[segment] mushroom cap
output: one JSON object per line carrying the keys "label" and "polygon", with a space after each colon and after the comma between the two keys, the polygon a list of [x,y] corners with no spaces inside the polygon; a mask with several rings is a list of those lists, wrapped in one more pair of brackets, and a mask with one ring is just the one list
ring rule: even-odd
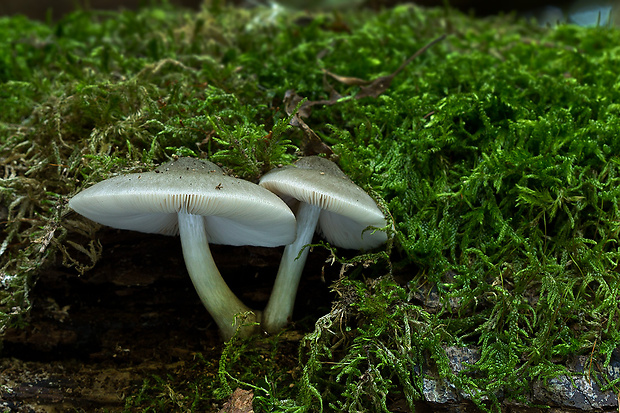
{"label": "mushroom cap", "polygon": [[207,161],[190,158],[181,158],[165,164],[150,172],[122,175],[100,182],[75,195],[69,202],[69,206],[80,214],[96,222],[115,228],[170,235],[178,235],[177,213],[182,212],[204,216],[206,231],[210,243],[232,245],[278,246],[291,243],[295,238],[296,221],[294,215],[283,201],[271,192],[253,183],[225,175],[217,165]]}
{"label": "mushroom cap", "polygon": [[282,197],[288,204],[293,199],[322,208],[317,228],[330,243],[340,247],[352,249],[368,249],[376,247],[384,243],[387,239],[387,234],[383,231],[363,231],[369,226],[380,228],[386,227],[387,223],[384,215],[375,202],[365,191],[350,180],[338,167],[335,163],[323,158],[313,156],[302,158],[294,164],[270,171],[261,178],[259,184]]}

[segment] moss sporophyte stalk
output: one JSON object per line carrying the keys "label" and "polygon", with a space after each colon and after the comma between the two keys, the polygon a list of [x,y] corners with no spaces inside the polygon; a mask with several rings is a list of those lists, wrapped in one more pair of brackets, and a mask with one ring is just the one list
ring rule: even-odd
{"label": "moss sporophyte stalk", "polygon": [[[148,171],[176,156],[210,158],[231,173],[254,183],[269,170],[315,153],[331,155],[343,172],[373,197],[394,229],[386,246],[359,255],[322,242],[312,246],[328,253],[330,262],[343,268],[331,287],[335,298],[331,311],[303,330],[292,329],[277,337],[234,338],[221,351],[220,364],[196,358],[195,376],[177,382],[173,377],[146,378],[145,385],[127,398],[126,410],[204,410],[224,400],[236,385],[253,390],[256,411],[389,411],[399,402],[414,410],[416,401],[428,398],[424,384],[429,380],[447,380],[459,396],[496,412],[503,403],[529,402],[533,386],[568,372],[568,361],[581,355],[591,360],[586,374],[604,391],[617,392],[617,379],[605,373],[620,342],[618,250],[620,177],[620,92],[618,75],[620,34],[614,27],[582,28],[566,24],[542,28],[512,15],[477,19],[448,8],[425,9],[405,4],[378,12],[361,10],[314,14],[302,25],[290,11],[268,19],[269,10],[206,6],[198,13],[163,4],[132,12],[75,12],[56,22],[40,23],[21,17],[0,18],[0,136],[3,173],[0,189],[4,229],[0,249],[0,331],[24,323],[34,300],[30,289],[43,269],[60,261],[86,272],[102,257],[95,225],[69,212],[67,200],[83,189],[115,175]],[[479,358],[458,372],[452,368],[446,352],[450,348],[475,349]],[[281,371],[274,362],[283,347],[299,355],[296,367]],[[388,87],[365,95],[359,78],[369,82],[396,73]],[[444,34],[445,38],[409,61],[416,52]]]}

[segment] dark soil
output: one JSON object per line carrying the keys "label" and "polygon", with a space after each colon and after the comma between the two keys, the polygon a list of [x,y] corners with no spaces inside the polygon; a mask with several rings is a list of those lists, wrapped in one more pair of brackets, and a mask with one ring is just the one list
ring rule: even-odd
{"label": "dark soil", "polygon": [[[0,362],[0,410],[24,412],[97,411],[119,411],[123,409],[125,397],[135,393],[149,377],[183,374],[183,370],[196,361],[195,355],[200,352],[205,359],[220,359],[222,344],[215,325],[199,300],[186,273],[179,241],[176,237],[152,236],[104,228],[100,233],[104,254],[95,268],[80,277],[73,269],[57,265],[43,271],[31,293],[32,309],[25,328],[8,330],[5,335]],[[267,301],[282,250],[265,248],[212,246],[212,252],[222,274],[241,299],[253,308],[262,308]],[[310,255],[297,300],[295,319],[311,320],[302,324],[305,329],[311,328],[313,320],[329,311],[332,296],[327,282],[320,277],[326,257],[325,251],[314,250]],[[281,357],[295,367],[297,360],[297,345],[283,346],[292,353]],[[338,268],[326,267],[327,280],[336,276]],[[293,331],[302,327],[293,325]]]}

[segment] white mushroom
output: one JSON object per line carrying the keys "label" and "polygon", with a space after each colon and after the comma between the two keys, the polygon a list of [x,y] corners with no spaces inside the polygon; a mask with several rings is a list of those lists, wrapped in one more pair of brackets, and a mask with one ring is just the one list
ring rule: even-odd
{"label": "white mushroom", "polygon": [[321,233],[333,245],[344,248],[365,250],[375,248],[388,240],[384,231],[364,231],[369,227],[382,228],[387,225],[384,215],[370,196],[354,183],[331,161],[318,157],[306,157],[297,161],[295,165],[272,170],[261,178],[259,184],[282,197],[289,204],[298,202],[296,213],[297,223],[297,237],[294,242],[286,247],[282,259],[271,296],[262,316],[262,325],[265,330],[272,333],[278,331],[291,320],[298,285],[309,250],[303,247],[310,244],[315,230]]}
{"label": "white mushroom", "polygon": [[[276,246],[288,244],[295,239],[295,217],[285,203],[271,192],[252,183],[225,175],[219,167],[211,162],[188,158],[181,158],[175,161],[165,164],[150,172],[117,176],[99,183],[79,193],[69,201],[69,206],[82,215],[96,222],[116,228],[170,235],[180,235],[187,270],[203,304],[215,320],[223,337],[228,340],[239,326],[235,321],[235,315],[251,311],[231,291],[221,276],[210,253],[209,243],[235,245]],[[241,333],[246,334],[253,332],[253,328],[247,328]],[[256,319],[251,321],[260,321],[260,313],[255,313]]]}

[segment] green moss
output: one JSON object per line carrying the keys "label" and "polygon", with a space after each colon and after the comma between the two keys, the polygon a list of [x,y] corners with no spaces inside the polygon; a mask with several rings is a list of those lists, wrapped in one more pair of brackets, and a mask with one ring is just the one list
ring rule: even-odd
{"label": "green moss", "polygon": [[[299,128],[290,127],[284,97],[290,88],[309,101],[328,99],[335,89],[345,98],[330,106],[315,106],[305,121],[337,155],[342,168],[383,203],[395,223],[394,249],[342,262],[345,274],[333,287],[343,297],[301,343],[299,375],[282,379],[274,369],[257,385],[258,355],[237,381],[256,386],[255,400],[261,410],[293,410],[388,411],[387,399],[402,396],[410,407],[422,397],[421,380],[425,377],[446,377],[482,406],[499,407],[498,396],[521,401],[533,381],[563,373],[562,363],[575,354],[591,354],[605,365],[620,342],[617,298],[620,293],[618,267],[620,131],[619,33],[616,29],[561,26],[543,30],[509,16],[475,20],[451,10],[402,6],[376,14],[362,11],[341,14],[347,30],[337,32],[334,17],[322,14],[304,26],[287,16],[270,17],[267,10],[211,9],[194,15],[165,5],[136,12],[71,14],[56,24],[37,23],[18,17],[0,19],[0,148],[5,169],[0,194],[6,217],[1,250],[0,330],[19,323],[30,305],[28,290],[40,267],[59,252],[84,271],[100,256],[93,229],[74,216],[63,217],[68,196],[114,173],[148,169],[174,155],[209,156],[250,180],[276,165],[293,161],[305,141]],[[416,50],[444,32],[449,36],[409,64],[379,98],[353,99],[359,86],[340,84],[321,70],[370,80],[391,73]],[[458,377],[448,367],[444,346],[479,346],[482,359]],[[239,347],[227,347],[221,390],[196,397],[223,398],[229,370],[240,366]],[[175,385],[160,377],[131,399],[128,408],[139,408],[143,395]],[[94,240],[87,248],[67,241],[67,235],[80,232]],[[186,395],[205,390],[200,367],[193,390],[176,389]],[[431,293],[437,296],[437,308],[420,299]],[[170,401],[148,407],[156,411],[172,409]],[[184,407],[197,409],[201,404],[192,398]]]}

